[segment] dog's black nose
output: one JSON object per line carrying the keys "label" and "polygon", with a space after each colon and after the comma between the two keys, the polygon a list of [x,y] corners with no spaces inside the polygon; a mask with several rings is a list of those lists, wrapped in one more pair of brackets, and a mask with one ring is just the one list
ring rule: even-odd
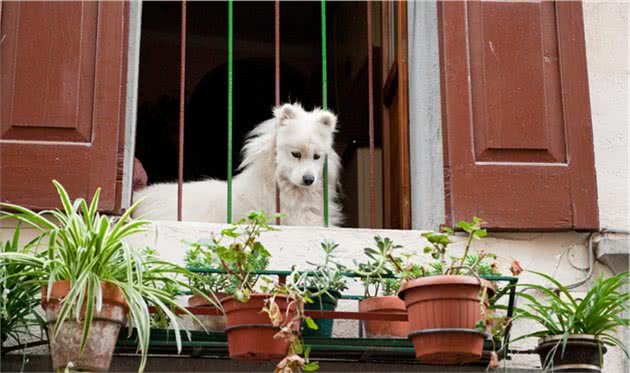
{"label": "dog's black nose", "polygon": [[309,185],[313,184],[314,180],[314,176],[310,175],[304,175],[303,178],[303,182],[305,185]]}

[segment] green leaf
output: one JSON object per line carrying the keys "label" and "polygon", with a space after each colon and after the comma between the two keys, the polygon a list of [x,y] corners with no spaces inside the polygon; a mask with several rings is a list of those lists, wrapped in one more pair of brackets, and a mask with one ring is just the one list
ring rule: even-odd
{"label": "green leaf", "polygon": [[305,370],[303,371],[315,371],[319,369],[320,367],[318,362],[310,362],[306,364],[305,365],[303,369]]}
{"label": "green leaf", "polygon": [[464,221],[458,221],[460,222],[456,223],[456,227],[457,227],[467,232],[469,232],[471,231],[471,227],[470,223],[468,223]]}
{"label": "green leaf", "polygon": [[304,321],[305,321],[307,326],[311,329],[313,330],[317,330],[319,329],[318,326],[311,317],[305,317]]}

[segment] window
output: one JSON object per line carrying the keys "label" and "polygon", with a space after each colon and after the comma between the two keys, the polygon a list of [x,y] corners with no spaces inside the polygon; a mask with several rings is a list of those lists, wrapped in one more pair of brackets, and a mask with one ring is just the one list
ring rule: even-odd
{"label": "window", "polygon": [[[332,2],[327,5],[328,71],[328,105],[339,117],[340,126],[335,138],[335,149],[342,159],[343,210],[348,227],[370,227],[369,207],[368,64],[366,14],[366,2]],[[227,78],[227,4],[223,2],[194,2],[187,5],[186,96],[184,149],[184,181],[198,180],[209,177],[225,180],[227,156]],[[143,5],[139,74],[136,156],[142,163],[149,177],[149,183],[171,182],[177,179],[179,105],[180,35],[180,3],[150,2]],[[233,174],[235,174],[246,134],[258,124],[270,118],[274,99],[274,2],[234,2],[234,61]],[[282,2],[280,9],[280,88],[281,102],[299,101],[307,108],[322,105],[320,2]],[[381,97],[381,56],[390,52],[381,48],[379,28],[373,27],[375,86],[375,161],[376,227],[383,227],[383,191]],[[372,7],[376,23],[381,23],[381,5]],[[404,228],[398,220],[385,218],[388,227]],[[387,40],[395,39],[399,33],[393,29]],[[385,203],[388,212],[397,208]],[[386,180],[394,180],[397,175],[393,173]]]}
{"label": "window", "polygon": [[[102,186],[102,209],[116,213],[126,206],[130,185],[123,176],[129,174],[133,149],[147,170],[150,182],[175,180],[179,65],[179,3],[143,3],[141,30],[133,14],[138,4],[116,3],[1,2],[0,9],[1,44],[0,69],[2,89],[0,120],[0,199],[41,209],[50,208],[56,200],[50,179],[59,179],[73,195],[90,195],[97,186]],[[435,139],[443,143],[445,218],[447,224],[478,214],[500,229],[597,229],[598,220],[581,3],[553,2],[439,2],[435,14],[428,12],[424,15],[438,21],[438,38],[442,132]],[[419,66],[407,66],[407,52],[422,53],[407,41],[409,4],[402,2],[373,3],[374,93],[375,142],[381,156],[378,198],[384,228],[411,228],[411,197],[419,187],[411,184],[410,146],[418,146],[410,137],[410,128],[427,125],[419,121],[409,122],[409,73]],[[188,12],[185,178],[225,177],[225,86],[226,4],[221,2],[191,3]],[[364,2],[328,2],[329,106],[339,114],[342,129],[335,144],[347,171],[344,175],[345,206],[349,226],[365,226],[365,171],[367,75],[365,11]],[[235,167],[244,132],[268,117],[273,101],[273,3],[235,3]],[[320,104],[319,3],[282,2],[281,100],[300,99],[307,107]],[[129,126],[137,108],[137,137]],[[137,91],[133,73],[139,73]]]}

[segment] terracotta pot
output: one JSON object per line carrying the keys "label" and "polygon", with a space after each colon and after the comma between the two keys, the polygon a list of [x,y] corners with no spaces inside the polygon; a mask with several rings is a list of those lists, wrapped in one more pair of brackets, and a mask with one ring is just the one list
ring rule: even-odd
{"label": "terracotta pot", "polygon": [[[45,310],[48,323],[48,333],[50,340],[50,345],[52,364],[54,370],[66,368],[71,362],[74,370],[101,371],[108,371],[120,328],[124,323],[125,317],[128,311],[128,306],[120,289],[114,285],[107,283],[101,283],[102,299],[103,304],[100,312],[94,310],[92,323],[84,352],[80,354],[80,344],[83,331],[83,321],[76,322],[73,315],[67,318],[59,331],[58,335],[54,339],[54,326],[62,306],[60,302],[70,291],[70,280],[54,281],[50,298],[46,299],[47,287],[42,287],[42,305]],[[85,304],[82,311],[82,318],[85,311]]]}
{"label": "terracotta pot", "polygon": [[[221,333],[225,331],[225,317],[222,313],[217,315],[196,315],[197,319],[202,323],[208,332]],[[201,296],[197,295],[194,295],[188,298],[188,307],[206,307],[216,309],[216,307],[211,304],[205,299]],[[198,323],[192,323],[192,330],[203,330]],[[222,293],[217,293],[216,296],[219,300],[220,299],[226,296]]]}
{"label": "terracotta pot", "polygon": [[[409,326],[408,322],[398,321],[372,320],[364,320],[365,333],[368,338],[407,338],[409,331]],[[405,303],[399,298],[395,296],[382,296],[363,299],[359,303],[359,312],[386,312],[403,314],[407,313]]]}
{"label": "terracotta pot", "polygon": [[[410,331],[409,335],[414,345],[417,360],[427,363],[436,364],[459,364],[475,361],[481,359],[483,346],[487,335],[475,329],[476,325],[481,318],[481,306],[479,297],[482,289],[480,281],[472,276],[449,275],[418,278],[402,285],[398,296],[404,300],[407,308]],[[489,286],[489,282],[485,282],[484,286]]]}
{"label": "terracotta pot", "polygon": [[564,353],[562,353],[562,335],[545,337],[540,339],[537,349],[541,362],[541,366],[550,368],[554,372],[600,372],[603,364],[603,356],[607,350],[603,343],[596,337],[592,335],[569,335],[567,341]]}
{"label": "terracotta pot", "polygon": [[[273,338],[280,329],[273,326],[267,314],[261,311],[269,294],[253,294],[248,302],[244,303],[239,302],[233,297],[228,297],[221,300],[226,316],[226,326],[225,330],[227,334],[229,355],[231,359],[242,360],[253,360],[260,361],[279,360],[285,357],[288,351],[289,342],[282,338]],[[287,315],[287,299],[283,297],[275,297],[282,315]],[[294,311],[289,310],[287,320],[294,317]]]}

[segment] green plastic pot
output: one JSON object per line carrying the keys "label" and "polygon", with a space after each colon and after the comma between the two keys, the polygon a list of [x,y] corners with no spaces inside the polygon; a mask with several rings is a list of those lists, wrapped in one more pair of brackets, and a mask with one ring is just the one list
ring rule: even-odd
{"label": "green plastic pot", "polygon": [[[305,304],[305,310],[328,311],[333,311],[337,308],[338,299],[341,298],[341,294],[337,291],[329,291],[332,297],[327,294],[325,294],[320,297],[313,299],[313,303],[309,303]],[[305,337],[323,337],[330,338],[332,335],[334,319],[313,319],[319,328],[316,330],[308,328],[304,323],[302,326],[302,335]]]}

